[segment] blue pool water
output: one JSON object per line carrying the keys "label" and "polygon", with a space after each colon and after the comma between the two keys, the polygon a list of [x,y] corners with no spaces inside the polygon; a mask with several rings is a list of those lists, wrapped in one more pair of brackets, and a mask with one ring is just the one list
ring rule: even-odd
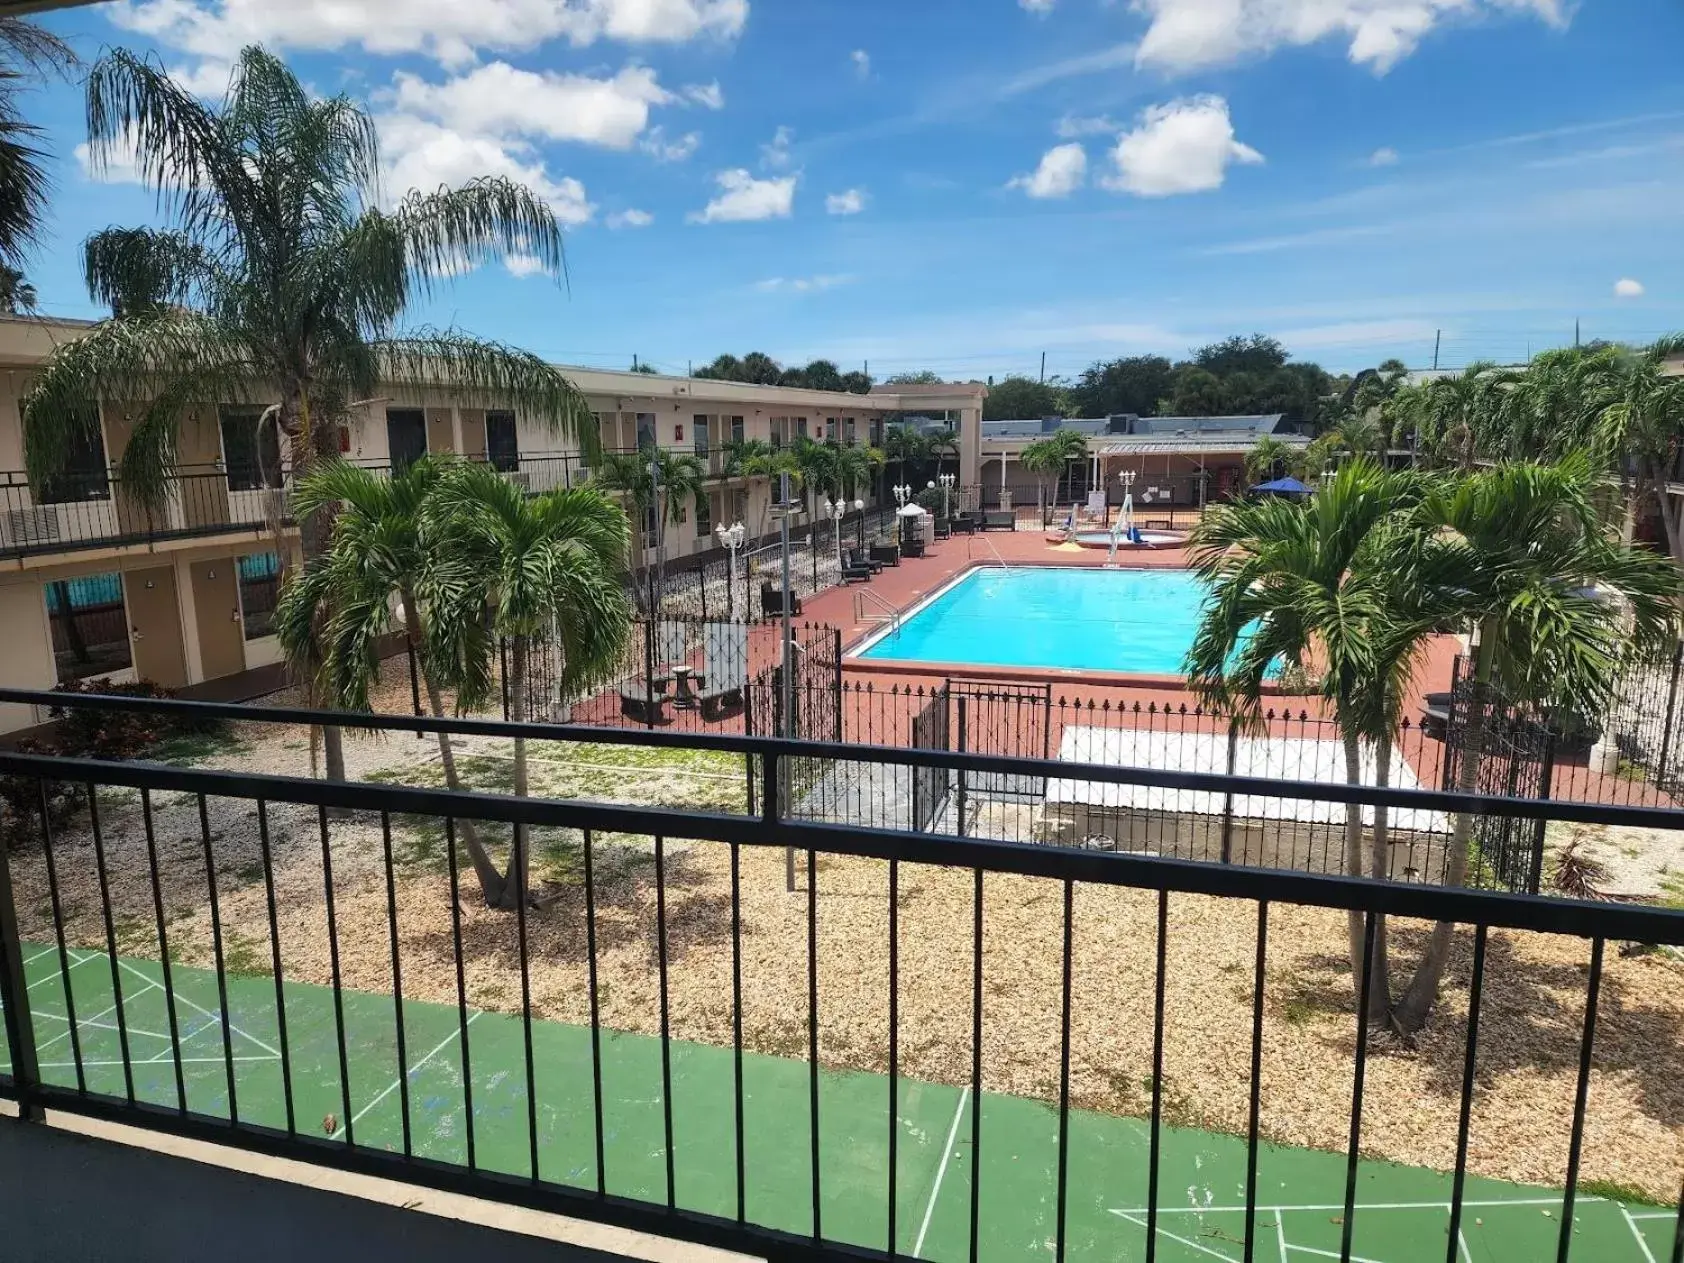
{"label": "blue pool water", "polygon": [[1147,674],[1180,674],[1199,619],[1205,589],[1196,577],[1188,571],[1028,567],[1004,570],[991,568],[974,570],[860,654],[860,658],[979,665],[1016,666]]}

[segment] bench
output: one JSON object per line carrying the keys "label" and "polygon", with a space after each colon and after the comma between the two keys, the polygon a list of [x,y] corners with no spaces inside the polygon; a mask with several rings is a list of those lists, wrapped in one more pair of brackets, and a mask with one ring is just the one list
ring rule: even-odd
{"label": "bench", "polygon": [[989,511],[984,514],[982,526],[985,531],[998,529],[1007,530],[1015,530],[1016,518],[1014,511]]}

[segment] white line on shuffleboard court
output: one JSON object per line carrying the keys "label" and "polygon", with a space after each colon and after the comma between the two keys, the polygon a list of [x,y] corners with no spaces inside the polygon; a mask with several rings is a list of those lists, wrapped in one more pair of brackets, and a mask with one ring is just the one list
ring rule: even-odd
{"label": "white line on shuffleboard court", "polygon": [[1635,1213],[1627,1211],[1627,1216],[1632,1219],[1637,1220],[1671,1219],[1675,1217],[1675,1213],[1671,1211],[1639,1212]]}
{"label": "white line on shuffleboard court", "polygon": [[[32,990],[50,981],[58,980],[62,981],[63,976],[66,971],[61,970],[46,975],[27,986],[25,990]],[[93,953],[76,959],[74,953],[67,953],[72,962],[69,966],[70,971],[96,958]],[[30,959],[37,959],[48,952],[56,952],[56,948],[50,948]]]}
{"label": "white line on shuffleboard court", "polygon": [[[329,1139],[337,1139],[374,1109],[403,1083],[406,1077],[412,1077],[419,1069],[460,1036],[461,1027],[453,1029],[447,1037],[421,1058],[408,1067],[407,1074],[398,1076],[390,1085],[353,1115],[348,1123],[342,1124],[329,1135]],[[466,1025],[471,1026],[484,1011],[476,1011],[467,1018]]]}
{"label": "white line on shuffleboard court", "polygon": [[1284,1232],[1284,1216],[1277,1214],[1275,1220],[1279,1250],[1280,1263],[1289,1263],[1288,1248]]}
{"label": "white line on shuffleboard court", "polygon": [[[952,1156],[958,1130],[970,1098],[970,1088],[968,1084],[962,1091],[946,1140],[942,1156],[911,1257],[920,1258],[946,1171]],[[973,1153],[972,1180],[976,1180],[979,1176],[975,1157]]]}
{"label": "white line on shuffleboard court", "polygon": [[[246,1039],[274,1057],[279,1058],[281,1054],[273,1046],[243,1030],[225,1017],[214,1012],[200,1005],[176,989],[172,989],[174,999],[186,1004],[206,1017],[216,1018],[224,1023],[229,1031]],[[159,986],[143,972],[127,961],[119,961],[122,966],[154,987]]]}
{"label": "white line on shuffleboard court", "polygon": [[[153,1064],[149,1061],[125,1063],[121,1060],[85,1060],[81,1064],[84,1068],[119,1067],[128,1064],[138,1067]],[[208,1064],[223,1065],[226,1059],[222,1057],[191,1057],[182,1059],[182,1064]],[[235,1056],[232,1060],[238,1063],[251,1062],[272,1063],[278,1059],[265,1055]],[[40,1063],[40,1069],[65,1068],[74,1068],[77,1063],[73,1061],[64,1062]]]}
{"label": "white line on shuffleboard court", "polygon": [[[1192,1240],[1169,1231],[1159,1226],[1158,1235],[1172,1240],[1227,1263],[1238,1263],[1232,1257]],[[1132,1214],[1122,1214],[1123,1218],[1143,1228],[1146,1228],[1146,1221]]]}
{"label": "white line on shuffleboard court", "polygon": [[[120,1006],[116,1002],[104,1010],[85,1019],[79,1019],[75,1027],[86,1026],[112,1013]],[[37,1053],[49,1047],[66,1038],[71,1034],[72,1028],[67,1024],[65,1031],[42,1042],[37,1045]],[[149,982],[148,987],[132,994],[144,994],[147,990],[155,988],[157,985]]]}
{"label": "white line on shuffleboard court", "polygon": [[1645,1238],[1634,1217],[1625,1207],[1621,1206],[1621,1212],[1648,1263],[1656,1263],[1655,1258],[1648,1245]]}
{"label": "white line on shuffleboard court", "polygon": [[[1485,1208],[1543,1206],[1560,1206],[1562,1198],[1555,1197],[1499,1200],[1464,1200],[1462,1206]],[[1181,1214],[1244,1213],[1248,1208],[1242,1204],[1215,1206],[1160,1206],[1158,1215]],[[1449,1202],[1358,1203],[1353,1209],[1367,1211],[1438,1209],[1449,1211]],[[1343,1203],[1257,1206],[1256,1210],[1262,1212],[1315,1212],[1344,1211]],[[1126,1218],[1148,1214],[1146,1207],[1111,1208],[1109,1212]],[[1607,1199],[1582,1196],[1576,1199],[1580,1204],[1600,1202]]]}
{"label": "white line on shuffleboard court", "polygon": [[[1289,1245],[1288,1249],[1299,1252],[1327,1258],[1340,1259],[1344,1257],[1340,1253],[1302,1245]],[[1370,1259],[1353,1253],[1349,1257],[1350,1263],[1379,1263],[1379,1261]]]}

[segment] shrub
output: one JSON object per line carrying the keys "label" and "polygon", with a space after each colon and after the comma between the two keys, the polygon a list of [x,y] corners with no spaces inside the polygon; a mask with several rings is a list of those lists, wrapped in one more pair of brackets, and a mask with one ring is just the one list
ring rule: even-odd
{"label": "shrub", "polygon": [[[40,824],[42,785],[36,778],[23,775],[0,775],[0,843],[9,852],[42,845],[43,839]],[[45,782],[45,796],[50,824],[55,831],[68,827],[86,804],[86,786],[76,782]],[[19,753],[51,753],[37,742],[25,738],[15,747]]]}
{"label": "shrub", "polygon": [[[121,760],[137,758],[159,742],[175,736],[214,733],[222,728],[222,721],[103,708],[53,706],[49,714],[58,723],[54,743],[58,752],[66,756]],[[54,692],[110,695],[126,697],[166,699],[176,696],[174,691],[148,681],[116,684],[107,678],[62,683]]]}

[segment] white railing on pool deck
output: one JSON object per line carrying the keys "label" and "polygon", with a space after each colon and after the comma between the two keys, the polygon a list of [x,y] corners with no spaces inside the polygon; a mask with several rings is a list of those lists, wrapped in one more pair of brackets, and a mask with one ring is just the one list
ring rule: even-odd
{"label": "white railing on pool deck", "polygon": [[[892,634],[899,634],[903,620],[903,610],[867,588],[856,588],[854,592],[854,619],[856,623],[868,623],[876,625],[888,623]],[[881,609],[873,610],[866,605],[868,600]]]}

